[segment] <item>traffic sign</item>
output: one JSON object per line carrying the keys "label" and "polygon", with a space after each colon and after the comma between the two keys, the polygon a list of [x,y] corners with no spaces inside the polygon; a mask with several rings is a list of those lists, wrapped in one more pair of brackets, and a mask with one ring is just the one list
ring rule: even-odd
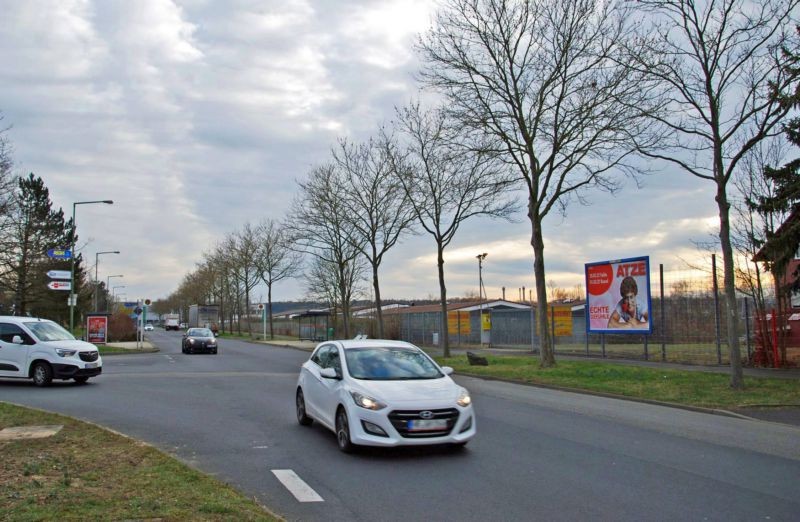
{"label": "traffic sign", "polygon": [[47,276],[51,279],[62,280],[67,279],[71,279],[71,272],[64,270],[51,270],[47,272]]}
{"label": "traffic sign", "polygon": [[71,282],[67,281],[52,281],[47,284],[49,289],[54,290],[67,290],[65,291],[71,290]]}
{"label": "traffic sign", "polygon": [[262,310],[264,309],[264,305],[261,303],[259,303],[258,306],[258,310]]}
{"label": "traffic sign", "polygon": [[49,249],[47,252],[48,257],[56,259],[69,259],[73,256],[71,250],[67,249]]}

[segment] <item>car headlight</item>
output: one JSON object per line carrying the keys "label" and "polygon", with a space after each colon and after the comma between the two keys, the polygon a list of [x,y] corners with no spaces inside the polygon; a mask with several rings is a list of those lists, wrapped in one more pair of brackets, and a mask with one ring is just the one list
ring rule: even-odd
{"label": "car headlight", "polygon": [[366,409],[377,411],[382,409],[386,407],[386,404],[378,400],[354,391],[350,391],[351,395],[355,403],[359,406]]}
{"label": "car headlight", "polygon": [[459,396],[457,400],[457,404],[463,407],[469,406],[471,403],[471,398],[469,392],[464,388],[462,388]]}
{"label": "car headlight", "polygon": [[188,341],[190,344],[194,344],[195,342],[196,341],[192,338],[188,339]]}
{"label": "car headlight", "polygon": [[208,342],[208,344],[213,345],[211,344],[216,344],[216,339],[210,339]]}
{"label": "car headlight", "polygon": [[77,350],[71,349],[56,348],[55,350],[57,354],[58,355],[63,358],[65,357],[69,357],[74,356],[77,352]]}

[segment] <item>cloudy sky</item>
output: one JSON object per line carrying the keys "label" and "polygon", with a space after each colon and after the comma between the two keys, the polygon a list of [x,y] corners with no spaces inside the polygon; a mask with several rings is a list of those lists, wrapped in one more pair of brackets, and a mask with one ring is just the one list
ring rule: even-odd
{"label": "cloudy sky", "polygon": [[[112,198],[115,205],[79,205],[76,218],[82,251],[92,269],[97,251],[120,250],[122,254],[100,256],[99,278],[122,273],[125,277],[111,282],[127,300],[165,297],[215,243],[247,222],[283,218],[300,181],[314,165],[326,160],[337,137],[363,141],[418,92],[413,75],[419,66],[412,47],[415,36],[427,28],[436,5],[427,0],[103,0],[0,0],[0,105],[19,174],[33,172],[44,179],[55,204],[70,214],[73,202]],[[594,195],[589,206],[571,206],[565,219],[555,213],[546,219],[545,258],[549,281],[568,289],[582,282],[584,262],[649,255],[656,271],[660,262],[669,270],[683,268],[681,260],[698,256],[692,240],[705,240],[717,229],[713,185],[663,165],[657,173],[643,180],[641,189],[630,182],[619,195]],[[522,213],[516,223],[468,220],[446,254],[446,275],[449,295],[477,294],[477,253],[488,252],[483,274],[488,296],[516,298],[520,287],[533,288],[530,224]],[[427,235],[410,239],[388,256],[382,274],[382,294],[387,298],[424,298],[438,293],[434,242]],[[302,281],[288,281],[275,287],[274,300],[302,299],[305,290]]]}

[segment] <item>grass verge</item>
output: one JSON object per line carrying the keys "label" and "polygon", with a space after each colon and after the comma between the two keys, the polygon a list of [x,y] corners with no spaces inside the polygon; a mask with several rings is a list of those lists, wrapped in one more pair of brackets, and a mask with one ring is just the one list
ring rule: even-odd
{"label": "grass verge", "polygon": [[499,356],[487,355],[489,366],[470,366],[465,356],[435,358],[439,364],[453,367],[456,372],[519,382],[564,387],[620,395],[628,397],[710,408],[735,408],[753,406],[800,406],[800,386],[795,380],[766,378],[745,378],[745,390],[735,391],[729,387],[729,374],[695,371],[668,370],[589,361],[558,361],[557,367],[546,369],[539,368],[539,358],[527,356]]}
{"label": "grass verge", "polygon": [[64,425],[59,433],[50,438],[0,441],[0,520],[241,520],[264,521],[277,520],[257,504],[223,483],[194,470],[150,446],[92,425],[67,417],[0,402],[0,429],[17,426]]}

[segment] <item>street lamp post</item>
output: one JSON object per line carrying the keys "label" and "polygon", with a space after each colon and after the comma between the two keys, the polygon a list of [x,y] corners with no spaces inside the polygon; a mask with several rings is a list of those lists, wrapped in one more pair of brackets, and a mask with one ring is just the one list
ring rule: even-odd
{"label": "street lamp post", "polygon": [[76,209],[77,205],[94,204],[113,204],[113,200],[94,200],[92,201],[82,201],[73,203],[72,220],[72,234],[71,257],[70,298],[70,332],[74,331],[74,309],[77,299],[77,295],[75,292],[75,282],[74,278],[75,266],[75,252],[76,222]]}
{"label": "street lamp post", "polygon": [[116,289],[121,288],[126,288],[126,286],[122,285],[118,285],[120,286],[114,286],[112,289],[112,302],[115,306],[116,302],[116,298],[120,297],[121,295],[125,295],[124,293],[118,294],[116,294]]}
{"label": "street lamp post", "polygon": [[480,313],[479,318],[479,335],[481,347],[483,344],[483,293],[482,270],[482,264],[483,260],[487,257],[488,253],[483,253],[476,256],[478,260],[479,266],[479,309]]}
{"label": "street lamp post", "polygon": [[98,295],[99,285],[98,273],[99,259],[99,255],[106,254],[120,254],[120,251],[102,251],[96,253],[95,274],[95,281],[94,304],[93,308],[95,312],[97,312],[99,303]]}
{"label": "street lamp post", "polygon": [[[110,285],[110,279],[116,277],[123,277],[123,275],[112,275],[107,277],[107,278],[106,290],[107,294],[110,288],[109,283]],[[106,300],[106,312],[108,312],[109,311],[108,300]]]}

